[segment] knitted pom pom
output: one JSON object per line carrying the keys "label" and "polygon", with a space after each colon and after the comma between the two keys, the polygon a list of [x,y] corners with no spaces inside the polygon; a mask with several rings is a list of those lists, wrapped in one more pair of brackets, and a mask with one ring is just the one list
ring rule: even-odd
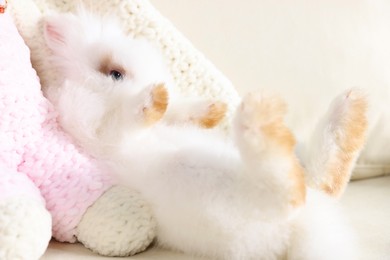
{"label": "knitted pom pom", "polygon": [[51,238],[51,218],[49,213],[45,208],[43,204],[35,200],[29,199],[25,197],[19,197],[6,200],[0,202],[0,259],[39,259],[45,251]]}
{"label": "knitted pom pom", "polygon": [[99,254],[107,256],[129,256],[143,251],[150,245],[156,234],[156,224],[151,211],[145,201],[143,201],[138,193],[127,188],[118,186],[110,189],[104,194],[99,199],[94,205],[90,207],[84,215],[77,228],[77,237],[86,247]]}

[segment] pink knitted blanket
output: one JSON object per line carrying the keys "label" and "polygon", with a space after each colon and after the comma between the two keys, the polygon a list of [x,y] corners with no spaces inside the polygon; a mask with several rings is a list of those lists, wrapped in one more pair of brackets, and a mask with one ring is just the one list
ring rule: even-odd
{"label": "pink knitted blanket", "polygon": [[0,15],[0,201],[12,197],[21,197],[26,196],[42,201],[51,213],[53,221],[53,236],[60,241],[75,242],[75,229],[86,209],[105,191],[113,184],[102,172],[97,165],[97,162],[81,152],[79,147],[75,146],[70,139],[59,127],[56,119],[57,115],[50,103],[43,97],[35,70],[31,66],[29,51],[16,29],[11,17],[6,13]]}

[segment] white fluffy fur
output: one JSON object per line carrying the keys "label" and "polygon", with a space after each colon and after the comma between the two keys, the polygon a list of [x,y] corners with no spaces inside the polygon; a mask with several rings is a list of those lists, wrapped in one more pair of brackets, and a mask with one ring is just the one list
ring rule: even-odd
{"label": "white fluffy fur", "polygon": [[[192,118],[204,114],[207,107],[212,104],[212,101],[194,97],[185,97],[173,89],[173,82],[162,58],[157,49],[145,40],[126,37],[121,30],[118,22],[114,19],[106,17],[100,20],[81,9],[78,17],[71,14],[63,14],[60,19],[54,16],[45,17],[45,28],[44,32],[47,45],[56,55],[50,57],[60,72],[57,79],[45,88],[45,94],[60,110],[61,118],[66,125],[72,125],[67,129],[74,135],[84,135],[80,139],[88,146],[94,146],[93,137],[98,134],[102,145],[110,146],[113,137],[120,141],[122,137],[118,132],[129,127],[121,124],[128,124],[129,120],[125,119],[129,111],[142,110],[143,103],[127,103],[127,95],[149,95],[148,91],[141,91],[146,88],[151,88],[156,84],[163,83],[170,91],[170,101],[164,120],[172,124],[186,123]],[[113,81],[110,77],[99,72],[99,67],[106,56],[110,56],[113,63],[127,69],[128,75],[120,81]],[[68,99],[75,100],[72,106],[58,103]],[[145,102],[146,97],[138,97],[139,102]],[[117,109],[111,109],[118,104]],[[66,108],[66,113],[60,109]],[[89,100],[88,104],[82,100]],[[105,143],[105,139],[111,140]]]}
{"label": "white fluffy fur", "polygon": [[[289,202],[291,182],[287,174],[293,167],[293,155],[284,153],[279,144],[263,136],[261,125],[278,120],[279,112],[266,118],[255,117],[259,107],[265,109],[272,105],[273,99],[262,95],[248,96],[237,111],[234,123],[234,141],[226,140],[216,133],[187,124],[173,125],[162,123],[146,128],[139,122],[142,118],[142,109],[150,105],[153,84],[162,82],[167,83],[169,79],[157,53],[152,50],[146,42],[126,38],[116,26],[106,20],[102,21],[84,13],[78,16],[66,14],[47,18],[45,30],[47,43],[53,52],[54,64],[61,69],[63,77],[60,87],[49,90],[49,96],[57,107],[63,127],[78,141],[96,155],[109,160],[125,183],[141,192],[150,203],[158,223],[157,245],[215,259],[279,259],[285,257],[298,260],[329,259],[356,259],[353,237],[337,207],[337,201],[319,191],[307,188],[306,204],[300,207],[292,207]],[[99,56],[111,52],[115,60],[132,72],[133,78],[117,82],[97,71]],[[340,113],[326,117],[325,125],[334,123],[346,114]],[[346,109],[352,109],[344,94],[338,98]],[[331,131],[323,131],[328,140],[336,138]],[[326,175],[326,165],[319,164],[320,170]],[[173,110],[180,118],[180,107]]]}

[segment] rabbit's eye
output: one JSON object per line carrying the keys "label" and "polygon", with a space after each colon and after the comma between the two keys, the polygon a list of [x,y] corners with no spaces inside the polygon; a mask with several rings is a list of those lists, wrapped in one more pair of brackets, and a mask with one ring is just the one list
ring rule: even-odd
{"label": "rabbit's eye", "polygon": [[123,79],[123,74],[120,72],[116,70],[111,70],[109,73],[109,74],[114,81],[119,81]]}

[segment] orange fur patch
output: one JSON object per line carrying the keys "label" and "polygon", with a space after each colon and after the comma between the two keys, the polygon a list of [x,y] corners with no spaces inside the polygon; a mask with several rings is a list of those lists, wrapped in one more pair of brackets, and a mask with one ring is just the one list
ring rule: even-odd
{"label": "orange fur patch", "polygon": [[335,197],[339,197],[343,192],[350,178],[351,164],[350,160],[341,152],[337,154],[341,157],[335,162],[333,162],[331,167],[329,167],[330,174],[322,184],[321,183],[320,189],[321,189],[328,194]]}
{"label": "orange fur patch", "polygon": [[368,124],[366,116],[367,106],[368,106],[366,98],[362,95],[349,102],[352,102],[352,106],[341,125],[341,129],[336,137],[336,142],[340,149],[334,157],[327,170],[328,175],[323,184],[322,183],[320,188],[331,196],[338,197],[343,193],[349,180],[353,164],[357,154],[363,146],[365,141],[365,134]]}
{"label": "orange fur patch", "polygon": [[278,152],[282,152],[280,156],[287,156],[292,163],[292,167],[288,173],[288,178],[290,182],[288,193],[290,206],[291,205],[294,209],[304,204],[306,200],[306,187],[303,168],[296,157],[294,149],[295,149],[296,141],[294,136],[289,128],[284,123],[284,117],[287,112],[287,106],[283,99],[278,96],[270,96],[263,98],[259,103],[258,99],[249,96],[244,102],[248,102],[248,106],[255,107],[254,115],[256,117],[250,120],[253,122],[259,122],[260,131],[261,132],[265,141],[270,142],[270,147],[266,148],[277,149]]}
{"label": "orange fur patch", "polygon": [[293,135],[290,131],[285,125],[278,122],[276,122],[265,126],[263,126],[261,130],[266,137],[264,138],[268,138],[270,139],[280,147],[277,148],[280,148],[286,152],[289,153],[293,152],[295,145],[295,139]]}
{"label": "orange fur patch", "polygon": [[262,127],[262,131],[266,138],[272,141],[275,146],[287,156],[289,156],[291,161],[293,164],[292,168],[288,174],[288,177],[290,181],[289,200],[290,205],[294,208],[296,208],[304,204],[306,199],[306,187],[303,168],[296,157],[294,149],[296,144],[296,140],[290,130],[284,125],[282,121],[277,121]]}
{"label": "orange fur patch", "polygon": [[287,108],[286,104],[283,99],[277,96],[275,96],[266,102],[262,102],[258,108],[256,112],[256,116],[260,118],[256,120],[262,121],[261,128],[261,132],[266,136],[263,138],[266,138],[277,144],[279,149],[280,148],[288,153],[293,152],[295,145],[295,139],[293,135],[290,130],[284,124],[284,117],[287,112]]}
{"label": "orange fur patch", "polygon": [[296,158],[292,158],[294,161],[294,165],[290,172],[289,171],[288,177],[292,184],[290,190],[289,195],[290,193],[290,201],[289,199],[290,205],[294,208],[296,208],[305,204],[306,198],[306,187],[304,174],[304,170]]}
{"label": "orange fur patch", "polygon": [[151,93],[152,100],[151,105],[150,107],[147,107],[143,109],[145,120],[146,125],[150,125],[160,120],[164,115],[167,109],[169,96],[168,98],[168,92],[164,84],[157,84],[153,89]]}
{"label": "orange fur patch", "polygon": [[212,128],[219,124],[222,121],[226,114],[227,109],[227,105],[225,103],[221,102],[215,102],[209,106],[207,110],[206,115],[202,116],[202,117],[195,120],[201,127],[206,128]]}

